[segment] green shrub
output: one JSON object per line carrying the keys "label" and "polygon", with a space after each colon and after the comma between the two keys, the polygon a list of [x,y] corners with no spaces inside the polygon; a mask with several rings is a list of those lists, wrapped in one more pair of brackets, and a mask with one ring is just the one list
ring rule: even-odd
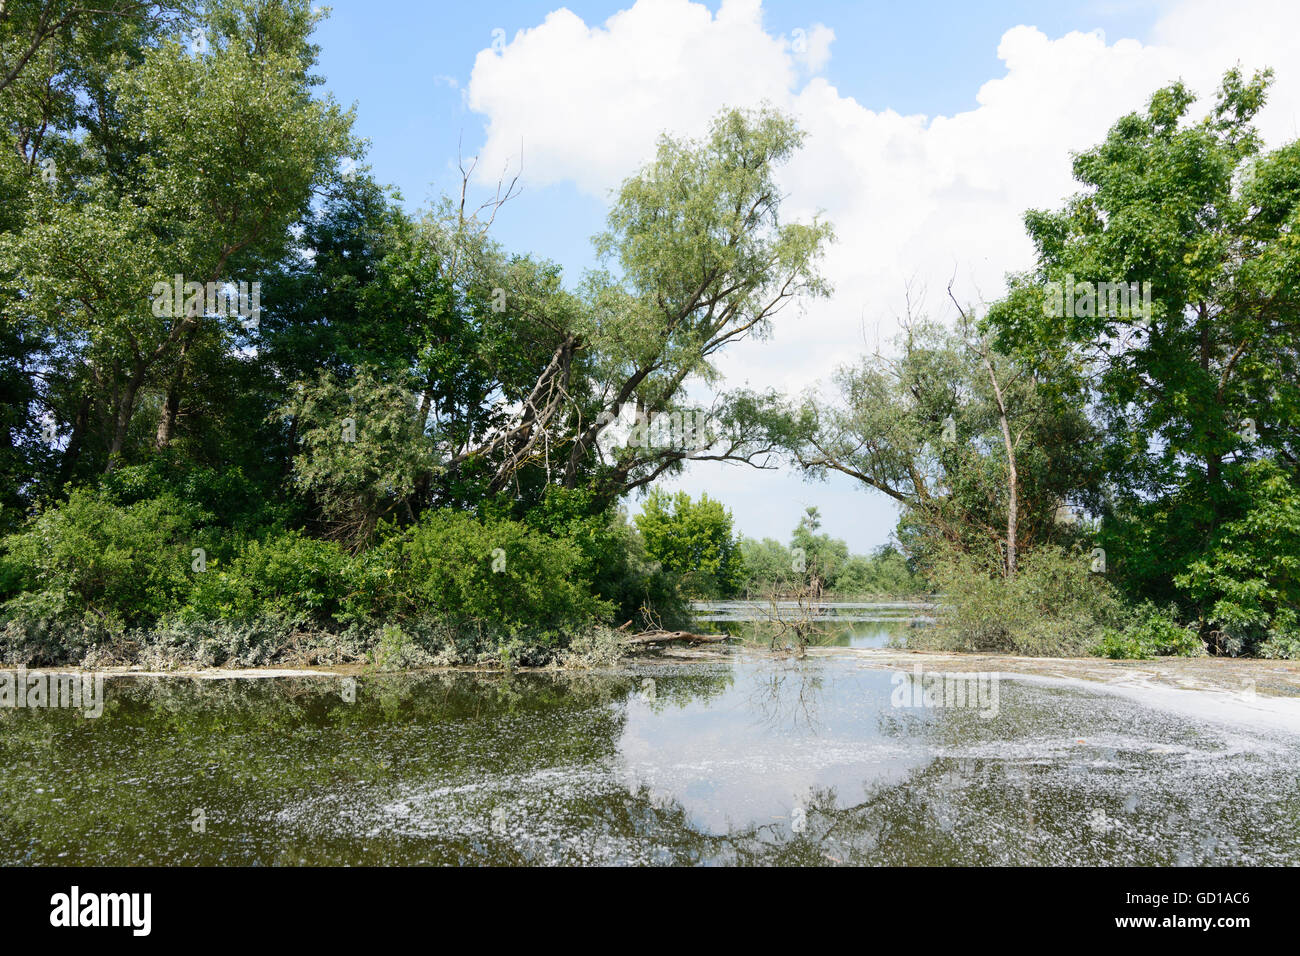
{"label": "green shrub", "polygon": [[77,489],[62,503],[44,510],[25,530],[4,540],[0,563],[0,581],[9,599],[4,608],[7,617],[20,616],[28,620],[54,617],[69,621],[90,620],[111,630],[151,624],[183,603],[194,583],[192,549],[211,545],[195,528],[196,512],[169,494],[121,506],[95,490]]}
{"label": "green shrub", "polygon": [[1148,603],[1138,610],[1133,621],[1121,629],[1107,628],[1094,651],[1096,655],[1116,659],[1146,659],[1162,656],[1202,656],[1205,652],[1205,646],[1194,628],[1181,625],[1175,620],[1172,610],[1163,611]]}
{"label": "green shrub", "polygon": [[549,536],[570,541],[576,546],[583,559],[583,574],[597,597],[612,602],[617,623],[640,619],[642,610],[648,611],[665,626],[685,627],[689,621],[689,609],[677,586],[677,580],[647,553],[644,539],[623,509],[601,508],[593,503],[593,495],[587,490],[549,487],[540,502],[523,516],[523,522]]}
{"label": "green shrub", "polygon": [[396,620],[400,622],[448,618],[466,625],[486,625],[506,637],[527,637],[542,647],[561,645],[568,635],[608,616],[613,607],[592,595],[579,550],[570,542],[545,536],[518,522],[500,518],[479,519],[466,513],[444,509],[427,511],[417,525],[389,537],[358,560],[357,591],[347,600],[343,617],[361,621]]}
{"label": "green shrub", "polygon": [[1273,630],[1258,648],[1258,656],[1271,659],[1300,660],[1300,630]]}
{"label": "green shrub", "polygon": [[226,568],[209,566],[207,572],[201,575],[183,615],[188,620],[210,620],[221,619],[251,621],[266,615],[280,616],[296,624],[334,625],[351,587],[354,561],[337,543],[310,538],[297,531],[287,531],[247,543]]}
{"label": "green shrub", "polygon": [[1105,628],[1123,620],[1123,606],[1112,587],[1100,575],[1092,573],[1087,555],[1051,545],[1021,554],[1016,576],[1007,580],[994,561],[956,551],[939,552],[932,567],[933,584],[941,594],[936,627],[909,633],[908,646],[925,646],[964,651],[1003,652],[1031,656],[1082,656],[1093,650]]}

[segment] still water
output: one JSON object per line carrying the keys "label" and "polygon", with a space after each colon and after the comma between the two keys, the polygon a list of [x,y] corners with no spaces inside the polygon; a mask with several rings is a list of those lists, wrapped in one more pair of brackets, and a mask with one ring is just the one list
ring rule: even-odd
{"label": "still water", "polygon": [[714,660],[644,660],[615,672],[574,675],[445,673],[357,677],[353,703],[340,677],[217,680],[122,678],[108,681],[102,718],[48,710],[0,710],[0,862],[15,864],[1180,864],[1300,864],[1300,737],[1170,714],[1100,690],[1001,678],[996,716],[973,708],[895,707],[895,677],[842,650],[799,661],[738,649]]}
{"label": "still water", "polygon": [[906,647],[909,630],[932,624],[935,605],[927,601],[870,602],[822,601],[805,608],[793,601],[726,600],[722,601],[697,601],[692,603],[692,618],[701,629],[717,633],[726,633],[746,643],[761,646],[771,643],[773,622],[782,621],[807,620],[813,627],[810,643],[819,646],[865,648]]}

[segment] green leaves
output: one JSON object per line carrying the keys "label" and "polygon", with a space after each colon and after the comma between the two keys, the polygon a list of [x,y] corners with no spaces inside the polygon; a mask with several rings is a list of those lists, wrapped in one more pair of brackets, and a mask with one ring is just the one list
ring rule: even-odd
{"label": "green leaves", "polygon": [[642,512],[633,518],[644,539],[648,555],[662,564],[664,568],[681,579],[684,592],[690,596],[709,598],[730,596],[738,590],[744,578],[743,560],[733,536],[731,515],[720,503],[703,494],[697,503],[684,491],[673,496],[654,488],[645,501]]}
{"label": "green leaves", "polygon": [[[1183,611],[1213,627],[1236,628],[1247,646],[1257,643],[1278,607],[1278,594],[1259,590],[1265,581],[1286,580],[1286,568],[1263,554],[1242,550],[1229,531],[1272,509],[1278,485],[1257,481],[1251,462],[1270,462],[1277,482],[1296,487],[1300,430],[1300,249],[1293,232],[1300,223],[1300,152],[1294,143],[1264,155],[1252,124],[1272,77],[1267,70],[1248,79],[1235,69],[1226,75],[1208,117],[1196,123],[1186,119],[1194,97],[1179,83],[1153,95],[1146,111],[1120,119],[1103,143],[1076,158],[1075,173],[1085,189],[1058,213],[1031,212],[1025,220],[1039,251],[1038,271],[1017,281],[1012,306],[993,310],[989,318],[1004,348],[1023,357],[1074,351],[1087,359],[1080,371],[1095,384],[1092,411],[1100,422],[1108,473],[1103,543],[1130,592],[1162,601],[1179,598]],[[1093,281],[1152,282],[1156,307],[1149,329],[1101,310],[1084,317],[1051,318],[1034,308],[1035,288],[1068,275]]]}
{"label": "green leaves", "polygon": [[313,495],[337,537],[355,548],[370,543],[381,521],[404,508],[403,516],[411,516],[408,505],[418,480],[438,466],[434,449],[418,423],[415,397],[405,388],[383,380],[367,368],[343,384],[328,373],[321,373],[316,383],[298,383],[290,400],[277,414],[292,418],[301,450],[294,460],[293,482],[301,489]]}

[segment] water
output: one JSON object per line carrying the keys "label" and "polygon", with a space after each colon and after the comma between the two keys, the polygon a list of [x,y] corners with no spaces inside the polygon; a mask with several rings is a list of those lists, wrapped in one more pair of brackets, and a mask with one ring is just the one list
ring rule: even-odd
{"label": "water", "polygon": [[345,702],[340,677],[215,680],[129,678],[109,681],[104,716],[93,721],[65,711],[0,710],[0,862],[37,864],[747,864],[1300,864],[1300,739],[1283,731],[1262,732],[1149,709],[1131,699],[1084,688],[1002,679],[996,717],[971,709],[912,709],[891,706],[892,676],[843,651],[795,662],[741,649],[714,660],[645,660],[618,672],[579,675],[446,673],[358,678],[355,703]]}
{"label": "water", "polygon": [[[822,601],[811,606],[819,620],[838,622],[906,623],[927,620],[934,607],[932,603],[915,601],[897,602],[866,602]],[[796,601],[777,601],[774,609],[770,602],[754,600],[728,600],[724,601],[698,601],[691,603],[695,620],[703,622],[744,622],[767,621],[773,613],[789,616],[795,616],[801,608]]]}
{"label": "water", "polygon": [[805,609],[793,601],[770,602],[754,600],[693,601],[692,612],[696,625],[761,645],[769,643],[771,635],[770,623],[775,619],[794,620],[809,615],[817,627],[809,642],[820,646],[866,648],[903,647],[908,629],[931,624],[934,604],[918,601],[868,602],[824,601]]}

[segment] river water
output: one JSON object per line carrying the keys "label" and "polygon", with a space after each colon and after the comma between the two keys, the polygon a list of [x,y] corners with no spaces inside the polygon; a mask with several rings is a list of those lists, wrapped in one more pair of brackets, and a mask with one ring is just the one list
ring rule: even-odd
{"label": "river water", "polygon": [[699,659],[648,658],[611,672],[423,675],[239,679],[121,678],[107,682],[105,713],[95,720],[62,710],[0,709],[0,862],[36,864],[1177,864],[1300,864],[1300,738],[1284,729],[1216,722],[1087,686],[1000,677],[994,706],[921,706],[898,695],[916,679],[871,666],[854,650],[827,651],[803,660],[738,649]]}

